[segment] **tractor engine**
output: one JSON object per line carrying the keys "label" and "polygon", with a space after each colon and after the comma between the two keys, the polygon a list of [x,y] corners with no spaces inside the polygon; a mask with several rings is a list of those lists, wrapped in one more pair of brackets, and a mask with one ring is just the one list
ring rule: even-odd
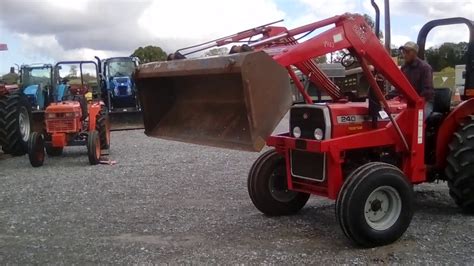
{"label": "tractor engine", "polygon": [[[300,140],[296,142],[297,149],[291,151],[290,158],[291,172],[294,177],[307,180],[319,182],[323,182],[326,177],[326,154],[310,152],[306,151],[306,140],[326,140],[341,137],[372,130],[372,120],[369,114],[368,102],[347,102],[349,103],[307,104],[302,104],[293,106],[290,111],[290,136]],[[344,158],[347,165],[352,168],[352,164],[358,164],[366,161],[370,161],[372,156],[377,156],[380,162],[382,156],[386,156],[387,151],[381,150],[372,152],[364,151],[356,151],[348,152]],[[397,100],[393,100],[389,102],[392,114],[395,117],[401,110],[405,109],[406,104]],[[377,128],[381,128],[391,121],[387,118],[383,119],[379,117],[377,124]]]}
{"label": "tractor engine", "polygon": [[66,101],[58,103],[53,103],[47,107],[45,113],[45,117],[46,129],[49,134],[60,133],[74,133],[78,132],[82,129],[82,125],[81,121],[82,113],[80,103],[76,101]]}

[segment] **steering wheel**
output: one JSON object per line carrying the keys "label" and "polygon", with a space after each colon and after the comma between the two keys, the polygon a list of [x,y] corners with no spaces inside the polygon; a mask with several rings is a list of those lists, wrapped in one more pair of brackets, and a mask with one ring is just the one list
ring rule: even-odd
{"label": "steering wheel", "polygon": [[342,58],[340,62],[342,66],[346,67],[347,68],[353,65],[356,61],[355,57],[350,53],[345,53]]}

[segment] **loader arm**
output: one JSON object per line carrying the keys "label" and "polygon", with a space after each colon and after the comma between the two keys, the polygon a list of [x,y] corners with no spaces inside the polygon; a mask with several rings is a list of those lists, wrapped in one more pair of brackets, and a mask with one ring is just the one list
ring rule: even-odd
{"label": "loader arm", "polygon": [[[282,27],[271,26],[215,42],[207,45],[228,44],[258,32],[262,35],[262,39],[246,43],[256,51],[214,57],[194,58],[142,64],[135,74],[135,79],[144,111],[145,134],[151,136],[213,146],[254,151],[260,151],[264,146],[265,142],[292,104],[288,73],[309,105],[312,101],[290,66],[295,66],[310,77],[311,81],[332,96],[333,101],[337,102],[341,98],[339,89],[316,65],[312,59],[338,50],[347,49],[358,59],[372,88],[391,121],[390,134],[395,137],[386,143],[396,142],[399,150],[409,151],[418,144],[422,131],[418,135],[413,133],[413,126],[423,127],[423,121],[419,122],[419,117],[423,117],[423,101],[398,68],[362,16],[353,14],[344,14],[289,30]],[[382,92],[375,79],[368,64],[373,65],[376,71],[381,74],[405,97],[408,107],[404,114],[397,116],[397,120],[405,119],[405,123],[398,123],[390,114],[390,110]],[[335,26],[307,40],[301,40],[319,28]]]}
{"label": "loader arm", "polygon": [[[327,30],[304,42],[290,46],[279,55],[274,56],[274,59],[284,67],[301,64],[309,58],[313,58],[344,49],[348,49],[355,57],[364,59],[374,66],[376,70],[384,76],[406,99],[408,104],[413,106],[422,99],[417,93],[392,59],[387,53],[374,33],[361,16],[350,14],[346,14],[329,21],[336,26]],[[368,77],[370,83],[376,82],[374,77],[371,73]],[[387,107],[385,100],[381,97],[379,100]],[[319,27],[327,26],[329,24],[323,23]],[[331,80],[321,80],[325,83]],[[329,85],[325,84],[325,87]]]}

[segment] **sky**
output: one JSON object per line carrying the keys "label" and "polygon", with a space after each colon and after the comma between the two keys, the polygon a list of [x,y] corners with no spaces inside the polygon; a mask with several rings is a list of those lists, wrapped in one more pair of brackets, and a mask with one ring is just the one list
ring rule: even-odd
{"label": "sky", "polygon": [[[375,17],[369,0],[241,0],[235,1],[213,0],[25,0],[0,0],[0,42],[8,45],[9,51],[0,51],[0,74],[7,72],[13,64],[50,63],[65,60],[90,60],[94,57],[129,56],[138,46],[153,45],[161,46],[166,52],[171,52],[181,47],[234,33],[263,24],[281,19],[285,20],[281,25],[291,28],[347,12],[356,13],[365,13]],[[392,45],[398,46],[410,40],[416,41],[417,33],[423,24],[433,19],[460,16],[474,20],[474,0],[390,0],[392,32]],[[427,46],[435,46],[448,41],[453,42],[468,41],[467,27],[459,25],[437,28],[430,33]],[[376,0],[383,11],[383,0]]]}

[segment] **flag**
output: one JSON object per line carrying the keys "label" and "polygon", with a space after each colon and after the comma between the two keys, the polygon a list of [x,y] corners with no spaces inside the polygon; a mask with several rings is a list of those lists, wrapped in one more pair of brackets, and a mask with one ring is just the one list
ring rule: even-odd
{"label": "flag", "polygon": [[4,44],[0,43],[0,51],[3,51],[8,50],[7,44]]}

